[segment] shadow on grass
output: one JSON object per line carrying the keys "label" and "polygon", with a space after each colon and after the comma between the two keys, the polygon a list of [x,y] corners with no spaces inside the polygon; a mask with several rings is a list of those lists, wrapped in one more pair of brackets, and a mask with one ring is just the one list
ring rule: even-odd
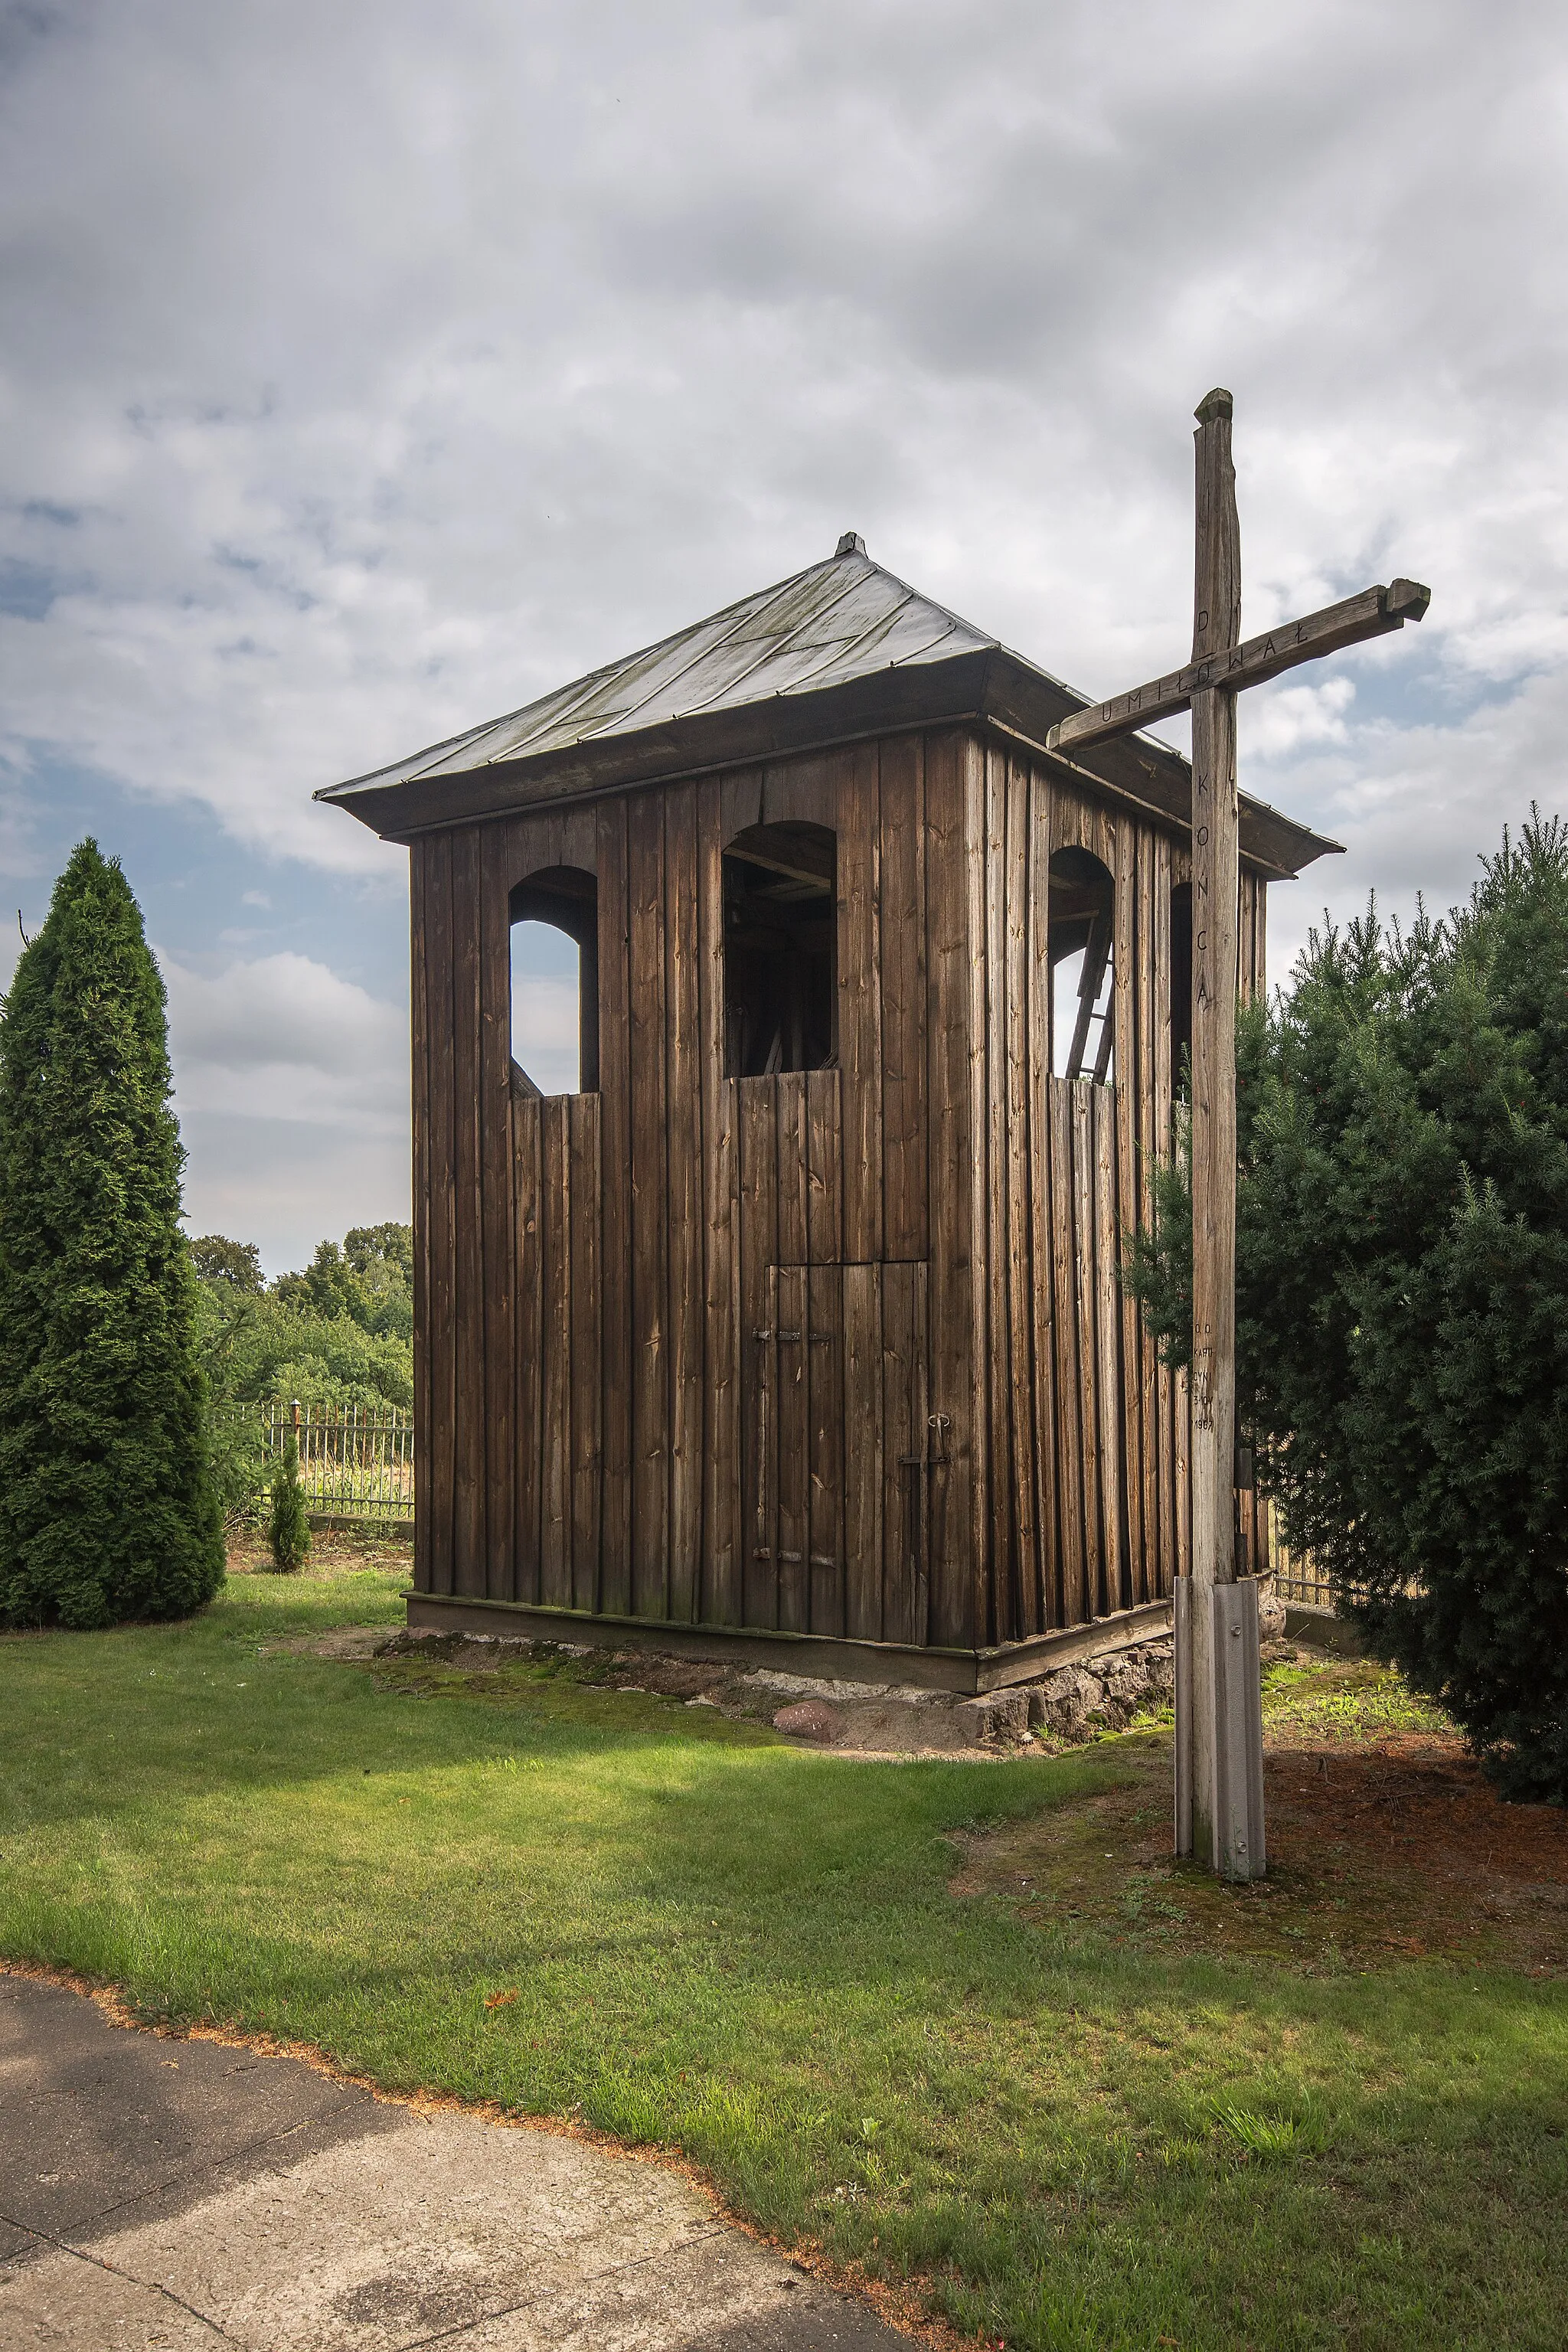
{"label": "shadow on grass", "polygon": [[116,1980],[152,2015],[219,2020],[312,2043],[395,2090],[431,2085],[524,2112],[574,2114],[623,2138],[681,2148],[711,2168],[732,2204],[787,2239],[809,2238],[870,2266],[925,2274],[954,2316],[1022,2344],[1273,2344],[1561,2343],[1568,2334],[1562,2254],[1568,2003],[1559,1989],[1424,1966],[1311,1979],[1237,1960],[1128,1950],[1052,1911],[1028,1917],[1003,1893],[954,1899],[961,1832],[1103,1793],[1126,1769],[1115,1745],[1051,1762],[852,1764],[793,1749],[704,1712],[546,1679],[508,1700],[394,1696],[360,1668],[258,1650],[339,1604],[300,1592],[224,1606],[187,1627],[41,1639],[5,1651],[0,1948]]}

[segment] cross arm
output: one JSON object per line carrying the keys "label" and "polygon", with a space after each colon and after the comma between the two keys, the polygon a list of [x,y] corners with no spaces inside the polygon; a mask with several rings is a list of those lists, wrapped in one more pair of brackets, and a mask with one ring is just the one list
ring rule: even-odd
{"label": "cross arm", "polygon": [[1209,688],[1237,689],[1264,682],[1293,667],[1361,641],[1401,628],[1406,620],[1420,622],[1430,602],[1430,590],[1416,583],[1400,579],[1374,587],[1298,621],[1290,622],[1104,702],[1091,706],[1053,725],[1046,738],[1047,751],[1066,751],[1141,728],[1188,708],[1194,694]]}

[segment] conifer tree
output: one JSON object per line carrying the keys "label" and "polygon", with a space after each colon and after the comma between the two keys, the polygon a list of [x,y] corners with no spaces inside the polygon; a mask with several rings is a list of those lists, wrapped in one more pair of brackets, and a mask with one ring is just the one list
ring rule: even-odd
{"label": "conifer tree", "polygon": [[180,1225],[183,1151],[172,1107],[163,985],[143,935],[140,909],[120,867],[86,839],[58,882],[47,922],[22,955],[0,1013],[0,1622],[91,1627],[132,1618],[182,1616],[209,1600],[224,1577],[223,1526],[206,1454],[205,1390],[195,1350],[194,1277]]}
{"label": "conifer tree", "polygon": [[[1402,930],[1367,916],[1313,934],[1273,1005],[1245,1007],[1237,1029],[1237,1361],[1238,1414],[1265,1448],[1260,1466],[1291,1546],[1326,1569],[1338,1605],[1418,1687],[1447,1706],[1500,1785],[1513,1798],[1568,1802],[1568,824],[1533,813],[1516,841],[1506,833],[1467,903]],[[1191,1168],[1181,1155],[1156,1172],[1156,1235],[1135,1242],[1130,1282],[1171,1361],[1191,1360]]]}
{"label": "conifer tree", "polygon": [[297,1441],[289,1432],[271,1481],[268,1529],[270,1550],[275,1567],[280,1573],[291,1573],[302,1567],[311,1547],[308,1512],[299,1477]]}

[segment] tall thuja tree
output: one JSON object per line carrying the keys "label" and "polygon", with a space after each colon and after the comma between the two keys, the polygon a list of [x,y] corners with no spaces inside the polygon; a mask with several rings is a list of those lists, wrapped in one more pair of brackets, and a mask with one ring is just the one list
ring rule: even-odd
{"label": "tall thuja tree", "polygon": [[23,953],[0,1014],[0,1620],[94,1627],[132,1617],[184,1615],[212,1597],[225,1573],[221,1519],[206,1454],[204,1387],[195,1350],[194,1277],[180,1224],[183,1152],[172,1108],[164,992],[134,898],[119,866],[85,840],[58,880],[46,925]]}
{"label": "tall thuja tree", "polygon": [[[1344,1611],[1425,1690],[1448,1706],[1501,1784],[1513,1795],[1568,1801],[1568,828],[1533,816],[1516,843],[1506,836],[1467,904],[1401,933],[1367,918],[1314,936],[1271,1008],[1250,1007],[1238,1025],[1237,1408],[1265,1445],[1266,1473],[1291,1542],[1323,1563]],[[1180,1161],[1158,1175],[1156,1240],[1135,1244],[1132,1283],[1169,1354],[1184,1360],[1191,1339],[1190,1192]]]}

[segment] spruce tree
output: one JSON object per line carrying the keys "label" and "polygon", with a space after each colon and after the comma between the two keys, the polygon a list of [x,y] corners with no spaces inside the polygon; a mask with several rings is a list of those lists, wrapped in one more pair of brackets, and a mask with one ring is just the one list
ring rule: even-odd
{"label": "spruce tree", "polygon": [[[1508,1795],[1568,1802],[1568,824],[1533,814],[1516,842],[1506,835],[1467,903],[1402,931],[1367,917],[1315,933],[1273,1005],[1247,1007],[1237,1024],[1237,1400],[1291,1546],[1325,1568],[1341,1608],[1414,1683],[1447,1706]],[[1134,1244],[1131,1282],[1171,1360],[1191,1360],[1191,1171],[1181,1155],[1157,1172],[1157,1234]]]}
{"label": "spruce tree", "polygon": [[205,1388],[196,1356],[194,1276],[180,1224],[183,1151],[172,1107],[164,990],[121,868],[85,840],[58,883],[46,925],[24,951],[0,1013],[0,1622],[95,1627],[131,1618],[183,1616],[210,1599],[225,1574],[222,1522],[206,1453]]}

